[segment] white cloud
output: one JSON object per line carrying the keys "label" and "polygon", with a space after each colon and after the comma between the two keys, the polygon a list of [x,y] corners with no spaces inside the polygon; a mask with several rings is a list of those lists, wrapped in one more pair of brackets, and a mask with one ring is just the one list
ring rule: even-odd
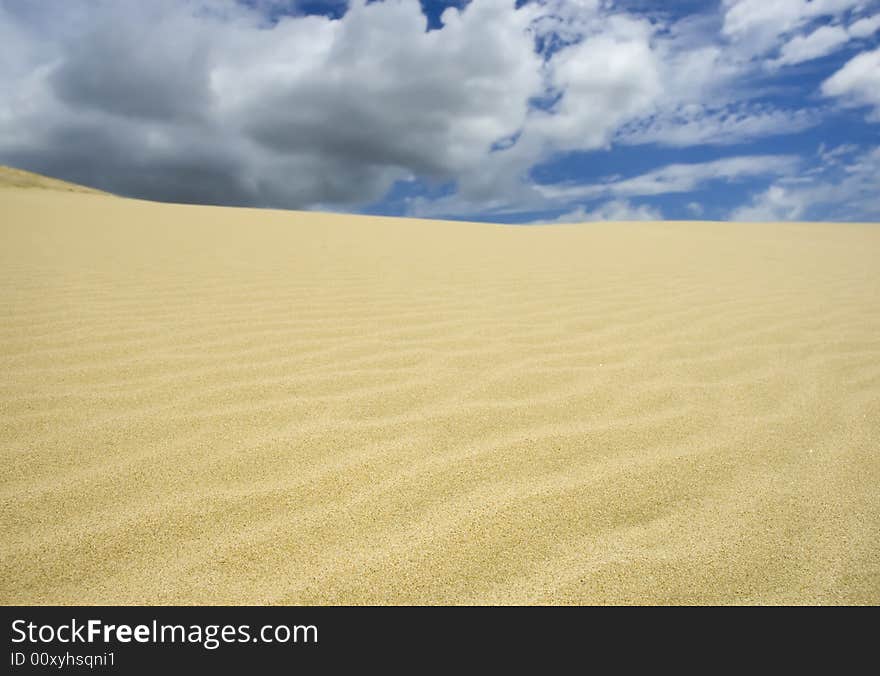
{"label": "white cloud", "polygon": [[534,224],[556,224],[581,223],[599,221],[615,221],[619,222],[634,221],[658,221],[664,219],[661,210],[645,205],[635,205],[625,200],[610,200],[593,209],[588,210],[580,206],[553,219],[535,221]]}
{"label": "white cloud", "polygon": [[841,26],[822,26],[807,35],[796,35],[782,47],[780,57],[771,63],[774,66],[792,65],[825,56],[849,41],[850,36],[846,29]]}
{"label": "white cloud", "polygon": [[880,29],[880,14],[860,19],[851,24],[848,28],[849,34],[855,38],[868,38]]}
{"label": "white cloud", "polygon": [[[550,110],[533,110],[526,120],[515,148],[492,158],[524,168],[555,151],[592,150],[609,146],[615,132],[622,124],[653,111],[665,93],[659,54],[652,48],[651,40],[655,29],[648,21],[623,15],[597,18],[591,13],[597,4],[587,1],[585,14],[579,23],[573,19],[566,23],[563,34],[587,31],[581,41],[566,45],[554,53],[545,70],[548,92],[558,98]],[[555,2],[550,5],[558,10],[572,4]],[[548,29],[539,22],[539,33]]]}
{"label": "white cloud", "polygon": [[[780,179],[750,199],[748,203],[733,210],[729,216],[730,220],[739,221],[835,220],[862,221],[868,222],[880,220],[880,201],[876,198],[880,193],[880,146],[855,154],[851,146],[842,146],[828,150],[822,149],[819,154],[823,163],[800,176]],[[840,159],[845,157],[851,158],[844,163]]]}
{"label": "white cloud", "polygon": [[579,2],[553,0],[539,5],[546,11],[533,22],[532,27],[537,37],[554,41],[555,49],[544,65],[546,98],[555,99],[551,106],[530,111],[515,142],[488,156],[470,170],[459,174],[459,194],[429,206],[422,200],[414,200],[411,205],[419,215],[463,213],[474,209],[504,212],[515,204],[524,205],[540,202],[541,198],[525,178],[530,168],[558,152],[585,151],[603,149],[622,139],[618,132],[622,127],[679,104],[682,99],[698,99],[714,89],[723,66],[717,63],[713,75],[711,63],[718,50],[707,47],[698,59],[687,59],[688,39],[672,45],[669,37],[659,37],[660,25],[623,13],[609,15],[599,10],[606,5],[590,0]]}
{"label": "white cloud", "polygon": [[760,65],[746,59],[738,45],[713,42],[708,37],[718,28],[706,14],[685,19],[656,34],[651,41],[657,60],[664,92],[655,99],[651,109],[619,127],[613,141],[628,144],[653,143],[666,146],[679,147],[704,144],[728,145],[781,134],[798,133],[818,124],[821,119],[821,110],[805,107],[788,110],[752,101],[748,83],[762,76]]}
{"label": "white cloud", "polygon": [[863,0],[723,0],[724,16],[722,33],[743,51],[746,56],[754,56],[768,52],[778,47],[786,35],[804,27],[811,21],[819,17],[840,17],[847,11],[858,7],[863,4]]}
{"label": "white cloud", "polygon": [[730,216],[730,220],[737,221],[785,221],[796,220],[803,216],[809,203],[803,190],[794,190],[778,185],[771,185],[769,188],[754,198],[750,204],[735,209]]}
{"label": "white cloud", "polygon": [[840,98],[845,105],[870,106],[874,109],[869,115],[870,120],[880,122],[880,48],[873,51],[864,52],[854,57],[832,76],[822,84],[821,91],[825,96]]}
{"label": "white cloud", "polygon": [[563,94],[552,114],[536,115],[530,122],[529,131],[535,130],[548,140],[567,147],[596,148],[607,145],[612,131],[622,122],[649,111],[663,92],[657,56],[650,48],[647,31],[633,26],[624,34],[605,34],[587,39],[583,42],[562,51],[554,60],[552,85]]}
{"label": "white cloud", "polygon": [[880,28],[880,15],[855,20],[847,27],[840,25],[824,25],[807,34],[795,35],[781,47],[780,54],[778,58],[768,62],[768,67],[775,68],[787,65],[792,65],[819,58],[834,52],[851,41],[869,37]]}
{"label": "white cloud", "polygon": [[703,215],[704,211],[703,205],[697,202],[691,202],[686,205],[687,210],[694,216],[698,217]]}

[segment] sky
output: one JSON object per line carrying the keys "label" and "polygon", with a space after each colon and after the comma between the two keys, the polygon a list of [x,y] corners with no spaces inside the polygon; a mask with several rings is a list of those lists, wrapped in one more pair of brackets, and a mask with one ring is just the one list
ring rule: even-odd
{"label": "sky", "polygon": [[880,221],[880,0],[372,0],[0,0],[0,162],[133,197],[164,201],[531,224],[605,220]]}

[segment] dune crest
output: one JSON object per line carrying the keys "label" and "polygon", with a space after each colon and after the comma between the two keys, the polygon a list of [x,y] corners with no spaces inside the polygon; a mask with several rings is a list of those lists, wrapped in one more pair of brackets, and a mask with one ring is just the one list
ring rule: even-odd
{"label": "dune crest", "polygon": [[602,223],[536,228],[158,204],[99,195],[18,188],[13,175],[1,189],[3,321],[0,331],[3,548],[0,552],[0,600],[7,604],[522,603],[879,603],[880,585],[880,226],[867,224]]}
{"label": "dune crest", "polygon": [[43,175],[11,167],[0,165],[0,189],[17,188],[17,189],[34,188],[44,190],[57,190],[71,192],[108,195],[108,193],[92,188]]}

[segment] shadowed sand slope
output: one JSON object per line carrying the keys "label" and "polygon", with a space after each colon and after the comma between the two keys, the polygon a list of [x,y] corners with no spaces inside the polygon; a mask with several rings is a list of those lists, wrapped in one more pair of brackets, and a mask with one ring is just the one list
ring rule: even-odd
{"label": "shadowed sand slope", "polygon": [[0,331],[0,507],[3,525],[0,601],[7,603],[880,603],[880,227],[873,225],[631,223],[531,228],[154,204],[97,195],[3,188],[0,192],[2,308]]}

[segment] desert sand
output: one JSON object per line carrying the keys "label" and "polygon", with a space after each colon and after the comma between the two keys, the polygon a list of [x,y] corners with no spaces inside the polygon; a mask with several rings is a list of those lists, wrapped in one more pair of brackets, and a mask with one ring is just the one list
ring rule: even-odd
{"label": "desert sand", "polygon": [[0,601],[7,604],[332,604],[879,603],[880,599],[880,226],[869,224],[602,223],[530,227],[160,204],[6,181],[0,192],[2,306],[0,424],[2,538]]}

